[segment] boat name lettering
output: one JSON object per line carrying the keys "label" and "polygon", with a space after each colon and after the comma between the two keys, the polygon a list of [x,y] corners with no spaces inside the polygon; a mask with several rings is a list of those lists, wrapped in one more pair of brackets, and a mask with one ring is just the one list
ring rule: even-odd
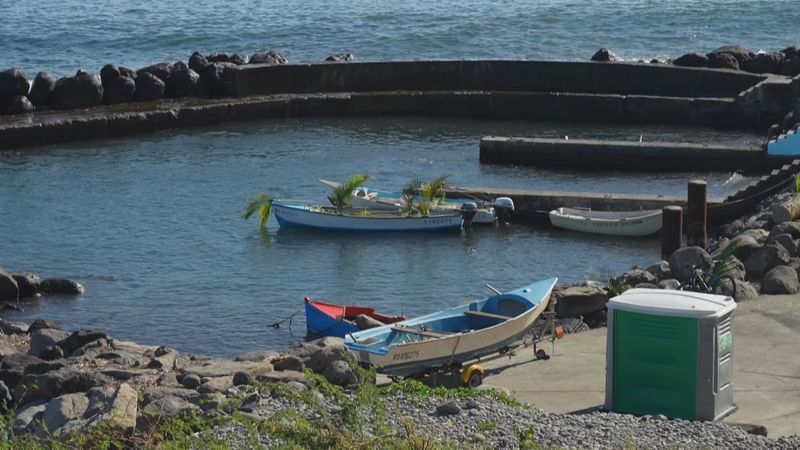
{"label": "boat name lettering", "polygon": [[424,223],[427,224],[448,224],[452,221],[448,218],[444,218],[442,219],[425,219]]}
{"label": "boat name lettering", "polygon": [[419,351],[409,351],[411,352],[407,352],[399,353],[394,355],[393,360],[406,360],[415,359],[419,357]]}

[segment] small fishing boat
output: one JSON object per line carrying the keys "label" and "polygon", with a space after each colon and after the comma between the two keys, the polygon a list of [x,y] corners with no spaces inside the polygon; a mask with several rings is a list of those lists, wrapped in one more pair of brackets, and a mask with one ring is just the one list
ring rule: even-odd
{"label": "small fishing boat", "polygon": [[470,211],[435,211],[427,216],[408,216],[397,211],[382,211],[348,208],[340,213],[332,207],[314,205],[296,204],[275,200],[272,204],[272,212],[281,227],[292,227],[339,231],[382,232],[413,231],[457,231],[470,224]]}
{"label": "small fishing boat", "polygon": [[376,366],[380,372],[395,376],[408,376],[422,374],[428,371],[448,367],[509,349],[529,332],[535,321],[545,309],[557,278],[550,278],[504,293],[500,293],[483,300],[449,308],[432,314],[346,335],[345,344],[356,356],[360,362]]}
{"label": "small fishing boat", "polygon": [[597,211],[586,209],[567,208],[563,207],[554,210],[549,213],[550,222],[553,226],[576,231],[599,234],[623,236],[647,236],[658,232],[662,227],[662,210],[624,211]]}
{"label": "small fishing boat", "polygon": [[[354,207],[372,210],[380,210],[395,211],[400,210],[403,204],[402,193],[380,190],[361,186],[354,190],[353,195],[352,204]],[[477,207],[475,216],[471,222],[475,224],[493,224],[497,219],[495,212],[495,207],[492,203],[480,202],[469,199],[445,199],[444,203],[440,204],[435,207],[435,211],[455,211],[460,210],[463,205],[471,202],[475,203]],[[318,179],[320,183],[332,189],[338,188],[340,183],[323,179]],[[513,210],[513,201],[510,208]]]}
{"label": "small fishing boat", "polygon": [[309,333],[324,336],[344,337],[348,333],[356,332],[360,330],[356,322],[356,316],[365,315],[382,323],[389,324],[405,320],[405,316],[390,316],[378,313],[370,307],[348,305],[344,306],[336,305],[304,297],[307,329]]}

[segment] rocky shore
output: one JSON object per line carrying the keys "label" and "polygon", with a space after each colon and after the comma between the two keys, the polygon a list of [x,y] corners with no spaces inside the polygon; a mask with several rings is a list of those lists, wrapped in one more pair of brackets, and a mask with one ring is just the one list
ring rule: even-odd
{"label": "rocky shore", "polygon": [[736,426],[597,412],[581,415],[549,414],[519,403],[501,391],[431,388],[412,380],[376,387],[374,373],[354,366],[340,339],[329,338],[303,343],[280,352],[254,352],[227,360],[184,354],[166,347],[146,346],[114,339],[102,332],[90,330],[66,332],[50,321],[37,321],[30,325],[0,320],[0,395],[5,401],[6,438],[12,446],[65,444],[80,448],[96,448],[102,440],[124,447],[147,447],[170,443],[180,448],[205,448],[221,445],[226,448],[250,448],[292,445],[308,448],[348,448],[361,445],[373,448],[488,448],[647,448],[669,446],[688,448],[798,448],[799,437],[769,439]]}

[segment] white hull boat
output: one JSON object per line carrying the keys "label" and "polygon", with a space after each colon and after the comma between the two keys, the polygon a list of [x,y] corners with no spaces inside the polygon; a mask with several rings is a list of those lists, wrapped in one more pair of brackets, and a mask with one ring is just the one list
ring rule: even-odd
{"label": "white hull boat", "polygon": [[432,214],[428,216],[406,216],[398,212],[388,211],[368,211],[351,208],[339,215],[333,207],[319,206],[287,203],[276,201],[272,205],[272,212],[281,227],[307,228],[323,230],[346,231],[392,232],[399,231],[457,231],[462,229],[463,223],[463,216],[461,212],[447,212]]}
{"label": "white hull boat", "polygon": [[608,235],[627,236],[646,236],[659,232],[662,227],[662,210],[626,211],[597,211],[562,207],[549,212],[550,223],[556,227],[583,232]]}

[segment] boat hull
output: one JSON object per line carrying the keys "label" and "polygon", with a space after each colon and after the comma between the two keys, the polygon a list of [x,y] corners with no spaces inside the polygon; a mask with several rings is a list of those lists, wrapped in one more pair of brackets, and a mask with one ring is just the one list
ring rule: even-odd
{"label": "boat hull", "polygon": [[[395,376],[408,376],[424,373],[429,370],[460,363],[492,354],[517,342],[528,332],[546,307],[556,279],[551,279],[527,286],[534,289],[536,297],[525,312],[490,326],[480,327],[475,330],[444,335],[442,337],[397,343],[391,343],[393,337],[384,338],[388,345],[383,346],[380,340],[373,342],[369,339],[379,336],[386,336],[387,330],[394,330],[398,327],[418,327],[423,324],[432,325],[456,321],[468,311],[473,311],[493,298],[402,322],[389,326],[364,331],[345,336],[345,343],[361,362],[379,367],[380,372]],[[501,300],[513,292],[494,297]],[[475,320],[496,320],[488,317]]]}
{"label": "boat hull", "polygon": [[275,217],[281,227],[296,228],[304,228],[335,231],[367,232],[432,231],[457,231],[462,229],[462,218],[460,213],[444,215],[433,215],[426,217],[406,217],[398,215],[376,216],[360,216],[331,214],[313,211],[309,207],[273,203],[272,210]]}
{"label": "boat hull", "polygon": [[560,208],[549,213],[550,223],[556,227],[581,232],[606,235],[625,236],[646,236],[654,234],[660,231],[662,227],[662,216],[661,212],[654,213],[637,217],[628,217],[616,219],[596,218],[581,216],[573,214],[565,214],[561,212],[564,208]]}

